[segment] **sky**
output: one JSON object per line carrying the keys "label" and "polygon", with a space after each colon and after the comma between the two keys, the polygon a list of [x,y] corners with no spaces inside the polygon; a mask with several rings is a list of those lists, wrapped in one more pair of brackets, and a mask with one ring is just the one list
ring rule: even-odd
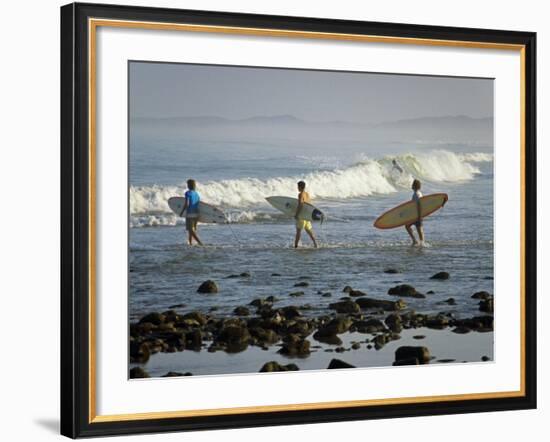
{"label": "sky", "polygon": [[168,63],[130,62],[129,72],[130,82],[130,116],[160,118],[171,117],[216,116],[235,120],[258,116],[291,115],[307,121],[317,122],[340,121],[373,124],[384,122],[423,117],[450,116],[464,115],[474,118],[493,117],[493,79],[458,78],[404,75],[259,68]]}

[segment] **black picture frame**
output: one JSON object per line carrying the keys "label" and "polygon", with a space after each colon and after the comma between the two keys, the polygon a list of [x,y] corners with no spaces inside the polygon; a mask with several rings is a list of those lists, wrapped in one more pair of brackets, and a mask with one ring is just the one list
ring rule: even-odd
{"label": "black picture frame", "polygon": [[[72,438],[110,435],[263,426],[463,413],[536,408],[536,120],[536,33],[524,32],[323,19],[141,7],[72,3],[61,8],[61,408],[61,434]],[[524,237],[525,244],[524,267],[525,316],[524,321],[524,396],[431,402],[250,413],[207,416],[94,422],[90,417],[90,355],[89,351],[90,315],[89,295],[91,246],[89,241],[90,213],[89,157],[88,142],[91,135],[89,125],[89,31],[88,22],[90,18],[267,29],[452,41],[522,45],[524,53]]]}

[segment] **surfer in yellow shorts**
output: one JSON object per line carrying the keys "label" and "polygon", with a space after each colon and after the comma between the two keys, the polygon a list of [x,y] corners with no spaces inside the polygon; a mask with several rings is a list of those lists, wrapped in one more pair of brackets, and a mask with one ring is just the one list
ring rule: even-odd
{"label": "surfer in yellow shorts", "polygon": [[[420,198],[422,198],[422,194],[420,191],[421,187],[421,183],[418,179],[414,179],[411,187],[413,191],[412,201],[415,201],[417,203],[418,217],[417,221],[405,226],[407,231],[413,242],[412,245],[423,245],[424,241],[424,234],[421,213],[421,203]],[[417,230],[420,243],[416,240],[411,226],[415,225]]]}
{"label": "surfer in yellow shorts", "polygon": [[295,216],[296,222],[296,233],[294,247],[297,248],[299,244],[302,230],[304,229],[311,239],[313,243],[315,248],[317,248],[317,243],[313,232],[312,227],[311,221],[300,218],[300,213],[303,207],[304,203],[310,203],[311,199],[309,193],[305,191],[306,183],[303,181],[299,181],[297,184],[299,192],[298,197],[298,204]]}

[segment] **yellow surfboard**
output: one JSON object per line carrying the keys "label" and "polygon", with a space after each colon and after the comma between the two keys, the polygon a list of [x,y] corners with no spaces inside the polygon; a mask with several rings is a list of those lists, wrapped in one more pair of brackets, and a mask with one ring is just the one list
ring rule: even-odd
{"label": "yellow surfboard", "polygon": [[[387,211],[377,218],[374,223],[374,226],[380,229],[389,229],[411,224],[415,222],[418,218],[418,212],[416,202],[412,200],[401,204]],[[421,217],[423,218],[429,216],[443,206],[448,200],[448,195],[444,193],[438,193],[436,194],[427,195],[420,198],[421,212]]]}

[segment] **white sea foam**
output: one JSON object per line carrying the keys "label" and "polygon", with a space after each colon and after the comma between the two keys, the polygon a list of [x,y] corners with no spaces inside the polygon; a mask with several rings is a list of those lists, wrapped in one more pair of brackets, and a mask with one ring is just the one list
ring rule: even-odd
{"label": "white sea foam", "polygon": [[[480,172],[474,163],[492,161],[492,155],[484,153],[456,154],[445,150],[438,150],[426,153],[408,154],[395,157],[386,157],[378,160],[365,157],[351,166],[311,172],[302,176],[283,176],[266,179],[246,178],[199,183],[199,190],[202,200],[226,209],[230,222],[250,222],[260,217],[268,221],[271,215],[264,213],[269,206],[264,197],[272,195],[281,195],[296,196],[296,182],[301,179],[306,180],[312,199],[344,199],[366,197],[375,194],[388,194],[404,188],[408,188],[413,178],[431,182],[455,182],[471,180]],[[170,210],[167,204],[168,197],[185,194],[186,186],[130,186],[130,204],[131,226],[175,225],[181,221]],[[395,158],[403,173],[393,167],[391,160]]]}

